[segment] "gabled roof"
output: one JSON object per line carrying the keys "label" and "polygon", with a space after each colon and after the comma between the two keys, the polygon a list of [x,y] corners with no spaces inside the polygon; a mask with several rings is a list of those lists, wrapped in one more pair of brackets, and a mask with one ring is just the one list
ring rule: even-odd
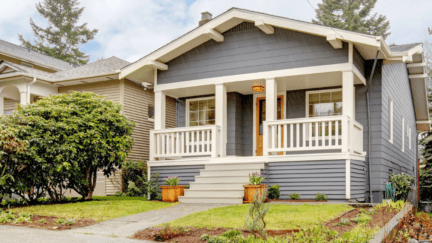
{"label": "gabled roof", "polygon": [[1,54],[27,62],[43,67],[45,67],[53,70],[58,71],[69,69],[74,67],[69,63],[64,61],[44,54],[34,51],[28,49],[8,42],[0,39],[0,54]]}
{"label": "gabled roof", "polygon": [[113,56],[113,57],[94,62],[89,64],[73,68],[55,73],[50,73],[42,71],[26,66],[13,64],[8,62],[4,61],[0,64],[9,65],[16,68],[16,72],[3,74],[0,73],[0,79],[5,78],[9,78],[19,76],[25,76],[39,79],[55,83],[61,81],[65,81],[77,79],[81,79],[101,76],[110,75],[118,75],[119,69],[130,63],[126,61]]}

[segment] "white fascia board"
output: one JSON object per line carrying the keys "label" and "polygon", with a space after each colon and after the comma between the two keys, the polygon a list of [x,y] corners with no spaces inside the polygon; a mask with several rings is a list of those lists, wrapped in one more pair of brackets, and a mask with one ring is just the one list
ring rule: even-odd
{"label": "white fascia board", "polygon": [[274,28],[272,26],[265,23],[264,20],[260,19],[255,21],[255,26],[262,30],[264,33],[269,34],[274,34]]}
{"label": "white fascia board", "polygon": [[117,72],[120,72],[119,78],[122,79],[126,77],[128,75],[145,66],[150,66],[156,69],[162,70],[164,71],[168,70],[168,65],[158,61],[150,59],[144,59],[140,61],[140,66],[137,65],[139,64],[134,64],[134,65],[127,68],[123,70],[117,70]]}
{"label": "white fascia board", "polygon": [[426,67],[426,63],[424,62],[420,63],[415,63],[407,64],[407,67],[410,68],[425,67]]}
{"label": "white fascia board", "polygon": [[416,124],[431,124],[432,122],[431,120],[427,120],[429,121],[416,121]]}
{"label": "white fascia board", "polygon": [[333,48],[337,49],[341,49],[343,46],[342,41],[336,37],[336,33],[334,32],[329,32],[327,35],[326,39],[333,47]]}
{"label": "white fascia board", "polygon": [[207,28],[203,34],[214,40],[218,42],[223,42],[224,40],[224,36],[216,31],[210,28]]}
{"label": "white fascia board", "polygon": [[422,79],[427,78],[427,74],[416,74],[412,75],[409,75],[409,79]]}
{"label": "white fascia board", "polygon": [[340,71],[354,71],[353,64],[349,63],[344,63],[342,64],[336,64],[316,66],[299,68],[280,70],[262,72],[242,74],[211,78],[176,82],[177,83],[161,84],[155,85],[154,91],[161,91],[178,89],[182,88],[197,87],[205,85],[212,85],[235,82],[241,81],[258,80],[262,80],[270,78],[286,77],[291,76],[303,75],[321,73],[335,72]]}
{"label": "white fascia board", "polygon": [[7,63],[1,63],[0,66],[0,72],[7,67],[8,67],[16,71],[20,71],[20,70],[16,68],[11,65],[10,65]]}

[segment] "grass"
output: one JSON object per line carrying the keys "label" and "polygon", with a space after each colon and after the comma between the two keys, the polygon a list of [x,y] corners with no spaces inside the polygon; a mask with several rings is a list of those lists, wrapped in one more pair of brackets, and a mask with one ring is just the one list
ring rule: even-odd
{"label": "grass", "polygon": [[93,196],[95,200],[82,202],[48,205],[41,205],[17,208],[13,211],[18,213],[25,212],[42,216],[54,216],[64,218],[68,218],[79,219],[83,218],[92,219],[96,221],[102,221],[126,216],[169,207],[175,205],[171,203],[168,203],[149,201],[145,198],[141,197],[117,197],[111,196],[103,197]]}
{"label": "grass", "polygon": [[[299,227],[307,227],[320,224],[337,216],[343,212],[352,209],[349,205],[341,204],[334,204],[312,205],[307,204],[299,205],[286,205],[277,204],[271,205],[270,209],[266,216],[267,229],[271,229],[275,230],[280,229],[296,229]],[[240,205],[236,206],[231,206],[216,208],[186,216],[170,222],[174,226],[205,228],[235,228],[239,229],[243,228],[246,216],[250,205]]]}

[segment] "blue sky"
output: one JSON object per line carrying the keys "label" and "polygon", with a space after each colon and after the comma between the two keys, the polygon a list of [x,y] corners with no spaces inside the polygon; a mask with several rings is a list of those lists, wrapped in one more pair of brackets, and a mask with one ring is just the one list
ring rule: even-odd
{"label": "blue sky", "polygon": [[[81,6],[86,7],[80,22],[87,22],[89,28],[97,28],[99,32],[94,39],[80,49],[90,55],[93,62],[98,58],[116,56],[131,62],[136,60],[197,26],[201,12],[208,11],[217,16],[232,7],[236,7],[248,9],[310,22],[315,16],[314,10],[306,0],[170,0],[81,0]],[[374,11],[386,15],[390,21],[392,34],[387,39],[388,44],[403,44],[417,42],[422,42],[432,37],[427,34],[427,27],[432,25],[432,7],[431,0],[379,0]],[[33,38],[29,21],[31,17],[39,26],[46,26],[46,21],[38,15],[34,5],[41,0],[21,0],[19,1],[4,1],[0,10],[0,38],[19,45],[18,34],[22,34],[27,39]],[[309,0],[315,9],[322,0]]]}

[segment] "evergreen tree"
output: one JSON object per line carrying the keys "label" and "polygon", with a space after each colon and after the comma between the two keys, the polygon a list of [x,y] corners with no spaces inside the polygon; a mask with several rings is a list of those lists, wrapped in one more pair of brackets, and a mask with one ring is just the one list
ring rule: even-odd
{"label": "evergreen tree", "polygon": [[316,11],[316,19],[311,20],[314,23],[329,26],[341,29],[349,30],[374,35],[381,36],[385,39],[391,33],[387,31],[390,29],[390,24],[385,15],[379,15],[376,13],[371,16],[371,12],[378,0],[323,0],[323,3],[318,4],[318,8]]}
{"label": "evergreen tree", "polygon": [[76,0],[44,0],[43,3],[36,4],[36,8],[40,15],[47,19],[49,24],[47,28],[42,28],[36,25],[30,17],[30,24],[36,38],[33,45],[29,40],[25,40],[22,35],[18,35],[23,46],[32,50],[41,52],[53,57],[78,65],[86,64],[89,60],[89,56],[79,50],[80,46],[93,39],[98,30],[96,29],[90,31],[87,27],[87,22],[81,25],[77,25],[79,19],[83,12],[84,8],[78,8],[79,2]]}

